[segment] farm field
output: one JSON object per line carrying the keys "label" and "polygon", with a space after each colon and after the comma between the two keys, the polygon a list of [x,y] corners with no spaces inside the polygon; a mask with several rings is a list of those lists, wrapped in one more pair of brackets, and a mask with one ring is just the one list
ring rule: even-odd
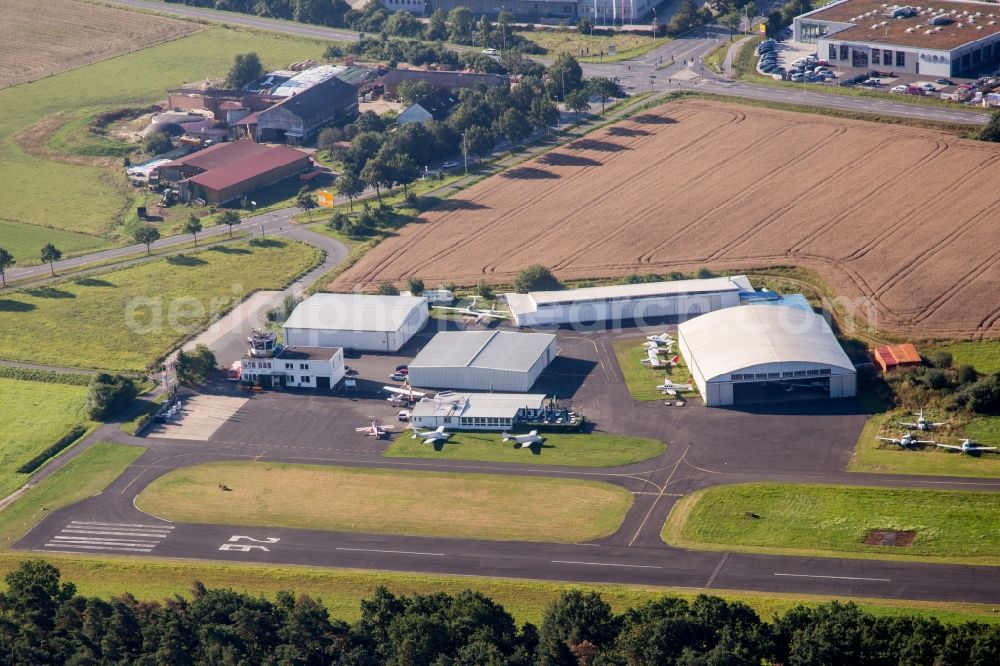
{"label": "farm field", "polygon": [[[283,464],[235,463],[210,463],[172,471],[152,483],[138,497],[135,504],[142,510],[173,521],[302,528],[487,539],[568,542],[586,541],[613,533],[620,525],[633,499],[628,491],[606,483],[550,478],[421,472]],[[219,484],[230,486],[231,492],[219,493]],[[518,511],[511,511],[511,498],[517,498]]]}
{"label": "farm field", "polygon": [[1000,147],[928,130],[690,99],[670,103],[599,131],[470,187],[389,238],[334,281],[334,290],[373,289],[378,282],[418,275],[428,284],[451,282],[470,286],[482,278],[494,284],[509,284],[519,269],[539,261],[565,279],[616,277],[629,273],[688,271],[704,266],[728,271],[792,264],[816,270],[849,309],[862,311],[877,329],[914,337],[1000,337],[1000,305],[992,295],[1000,286],[995,216],[1000,204]]}
{"label": "farm field", "polygon": [[318,251],[307,245],[285,240],[268,239],[237,243],[161,259],[103,273],[5,292],[0,299],[0,358],[44,364],[113,370],[142,370],[194,332],[206,328],[213,316],[225,311],[255,289],[282,289],[290,280],[314,264]]}
{"label": "farm field", "polygon": [[25,82],[159,42],[177,38],[197,29],[198,24],[74,0],[5,0],[0,6],[0,40],[5,46],[0,52],[0,87]]}
{"label": "farm field", "polygon": [[68,231],[9,221],[0,219],[0,242],[4,248],[11,252],[17,261],[17,266],[31,265],[40,263],[40,249],[47,243],[52,243],[63,252],[65,258],[101,248],[107,244],[106,240],[94,235]]}

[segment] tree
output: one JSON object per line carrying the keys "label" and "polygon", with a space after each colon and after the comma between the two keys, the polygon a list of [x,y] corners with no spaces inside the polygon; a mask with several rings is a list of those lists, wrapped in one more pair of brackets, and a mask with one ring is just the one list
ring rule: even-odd
{"label": "tree", "polygon": [[465,41],[471,36],[474,25],[474,19],[473,12],[467,7],[461,6],[457,6],[448,13],[447,20],[447,28],[451,40],[460,43]]}
{"label": "tree", "polygon": [[540,96],[532,100],[528,116],[529,122],[532,128],[541,132],[546,135],[550,128],[559,122],[559,111],[555,103],[549,98]]}
{"label": "tree", "polygon": [[393,181],[404,186],[404,196],[408,196],[408,185],[416,181],[419,176],[420,172],[419,168],[413,160],[406,154],[397,154],[391,160],[389,166]]}
{"label": "tree", "polygon": [[349,171],[346,171],[338,177],[336,190],[339,194],[348,198],[350,203],[350,209],[353,213],[353,199],[363,193],[365,185],[363,181],[355,174]]}
{"label": "tree", "polygon": [[434,92],[434,86],[426,81],[411,81],[407,80],[400,83],[398,87],[398,93],[400,100],[406,104],[411,105],[420,99]]}
{"label": "tree", "polygon": [[590,33],[593,29],[593,22],[592,18],[588,15],[584,15],[580,17],[577,23],[577,32],[580,34],[586,34]]}
{"label": "tree", "polygon": [[990,120],[986,126],[979,132],[979,139],[984,141],[995,142],[1000,142],[1000,111],[996,111],[992,115]]}
{"label": "tree", "polygon": [[165,132],[161,131],[150,134],[143,142],[143,148],[146,153],[150,155],[159,155],[170,151],[173,147],[170,135]]}
{"label": "tree", "polygon": [[615,619],[610,607],[597,593],[574,590],[570,592],[564,592],[559,599],[551,604],[545,611],[539,634],[538,663],[543,666],[569,665],[580,663],[575,654],[576,648],[587,644],[599,648],[609,645],[616,635]]}
{"label": "tree", "polygon": [[350,219],[346,214],[341,211],[336,211],[331,217],[327,224],[329,228],[335,231],[342,232],[347,231],[350,223]]}
{"label": "tree", "polygon": [[608,99],[622,97],[624,94],[620,86],[609,78],[603,77],[596,77],[591,79],[588,85],[590,92],[601,100],[602,108],[602,115],[605,114],[606,103]]}
{"label": "tree", "polygon": [[399,295],[399,291],[393,283],[389,281],[383,281],[377,285],[376,293],[380,295],[391,296],[395,296]]}
{"label": "tree", "polygon": [[15,264],[15,260],[12,254],[4,248],[0,248],[0,278],[4,287],[6,287],[5,270]]}
{"label": "tree", "polygon": [[311,219],[311,211],[317,207],[318,205],[313,195],[305,188],[301,189],[296,196],[296,206],[306,211],[308,217]]}
{"label": "tree", "polygon": [[475,293],[480,297],[487,300],[493,300],[495,296],[492,286],[484,279],[482,279],[477,282],[475,289]]}
{"label": "tree", "polygon": [[126,407],[138,394],[138,388],[133,380],[127,377],[105,373],[99,373],[92,378],[88,389],[87,402],[88,415],[92,420],[103,421],[114,415]]}
{"label": "tree", "polygon": [[577,60],[571,55],[563,53],[556,60],[546,71],[547,82],[546,87],[551,98],[562,102],[566,95],[585,86],[582,70]]}
{"label": "tree", "polygon": [[489,127],[478,125],[472,125],[465,133],[464,141],[466,150],[477,157],[480,161],[491,153],[496,144],[496,137]]}
{"label": "tree", "polygon": [[422,31],[422,24],[417,18],[408,12],[400,10],[390,15],[383,25],[381,30],[383,35],[387,35],[403,37],[416,37],[420,35]]}
{"label": "tree", "polygon": [[511,153],[515,153],[516,142],[528,136],[530,132],[530,126],[526,117],[521,111],[515,108],[508,108],[498,119],[495,125],[498,133],[506,138],[511,144]]}
{"label": "tree", "polygon": [[236,211],[229,209],[231,210],[226,210],[221,213],[218,219],[218,223],[228,226],[229,230],[229,237],[233,238],[233,227],[241,224],[242,221],[239,215]]}
{"label": "tree", "polygon": [[425,29],[425,35],[426,39],[436,41],[442,41],[448,38],[447,15],[444,10],[437,8],[431,15]]}
{"label": "tree", "polygon": [[203,384],[217,367],[217,362],[214,354],[206,345],[198,344],[193,351],[189,352],[182,351],[178,352],[174,367],[179,382],[188,385],[196,385]]}
{"label": "tree", "polygon": [[245,54],[236,54],[234,58],[234,62],[227,76],[225,83],[226,87],[230,89],[238,90],[264,75],[264,69],[257,54],[253,52]]}
{"label": "tree", "polygon": [[582,88],[567,95],[564,103],[567,109],[576,113],[580,114],[589,112],[590,106],[590,90],[586,88]]}
{"label": "tree", "polygon": [[413,296],[419,296],[423,293],[425,285],[423,280],[414,276],[407,277],[407,287]]}
{"label": "tree", "polygon": [[191,214],[185,223],[184,227],[184,231],[193,235],[195,247],[197,245],[197,235],[202,231],[203,227],[201,220],[193,214]]}
{"label": "tree", "polygon": [[516,293],[527,293],[531,291],[543,291],[560,290],[566,288],[562,284],[551,272],[548,268],[539,264],[533,264],[520,271],[515,278],[513,286]]}
{"label": "tree", "polygon": [[50,264],[50,270],[53,276],[55,275],[54,270],[54,262],[59,260],[62,256],[62,252],[50,243],[43,245],[40,254],[41,261],[46,262]]}
{"label": "tree", "polygon": [[382,154],[370,158],[362,169],[360,175],[361,180],[369,186],[373,187],[376,191],[378,201],[381,203],[381,187],[388,185],[391,181],[390,167]]}
{"label": "tree", "polygon": [[332,158],[332,152],[338,142],[343,141],[343,131],[335,127],[327,127],[320,132],[317,139],[318,148],[327,152],[328,157]]}
{"label": "tree", "polygon": [[151,255],[151,244],[160,239],[160,233],[157,228],[149,224],[144,224],[136,228],[133,232],[133,236],[136,242],[146,245],[147,249],[147,255]]}

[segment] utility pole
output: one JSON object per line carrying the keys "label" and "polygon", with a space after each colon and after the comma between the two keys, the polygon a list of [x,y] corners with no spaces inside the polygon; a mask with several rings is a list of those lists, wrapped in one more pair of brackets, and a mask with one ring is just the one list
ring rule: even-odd
{"label": "utility pole", "polygon": [[652,37],[655,41],[657,23],[656,12],[655,7],[652,11],[653,16],[652,27]]}
{"label": "utility pole", "polygon": [[468,153],[466,137],[466,133],[464,130],[462,133],[462,144],[463,148],[464,164],[465,176],[468,176]]}

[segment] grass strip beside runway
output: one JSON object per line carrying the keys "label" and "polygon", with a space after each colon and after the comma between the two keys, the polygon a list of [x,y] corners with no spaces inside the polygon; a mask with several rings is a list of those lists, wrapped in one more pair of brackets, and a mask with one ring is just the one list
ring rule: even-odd
{"label": "grass strip beside runway", "polygon": [[[814,556],[896,559],[973,564],[1000,565],[1000,537],[996,516],[1000,514],[1000,493],[764,483],[754,483],[711,487],[685,497],[675,506],[661,533],[667,543],[685,548]],[[865,544],[871,530],[916,533],[910,546]]]}
{"label": "grass strip beside runway", "polygon": [[559,465],[589,467],[611,467],[634,463],[662,455],[666,448],[663,443],[652,439],[594,433],[588,434],[555,434],[541,433],[545,438],[543,445],[528,449],[515,449],[512,442],[503,442],[500,433],[456,433],[439,448],[423,444],[421,439],[414,440],[406,432],[398,435],[384,455],[388,457],[403,457],[433,459],[453,459],[548,465]]}
{"label": "grass strip beside runway", "polygon": [[421,472],[263,463],[212,463],[174,470],[152,483],[135,501],[139,509],[176,522],[211,523],[502,540],[578,542],[606,536],[617,530],[633,500],[629,491],[602,482],[517,476]]}

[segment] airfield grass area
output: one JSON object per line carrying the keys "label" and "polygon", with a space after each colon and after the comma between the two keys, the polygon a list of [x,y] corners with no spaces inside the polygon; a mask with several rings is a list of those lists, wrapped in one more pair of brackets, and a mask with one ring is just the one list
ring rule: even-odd
{"label": "airfield grass area", "polygon": [[17,262],[16,266],[26,266],[40,263],[40,250],[46,243],[52,243],[63,252],[63,256],[67,258],[100,248],[107,245],[106,240],[93,235],[10,221],[0,219],[0,246],[9,251],[15,258]]}
{"label": "airfield grass area", "polygon": [[[616,532],[633,500],[629,492],[606,483],[548,478],[325,467],[306,465],[245,463],[212,463],[172,471],[151,484],[137,497],[136,506],[151,514],[177,522],[216,523],[484,539],[559,542],[582,542]],[[228,486],[231,491],[220,491],[220,484]]]}
{"label": "airfield grass area", "polygon": [[[642,401],[666,400],[668,397],[655,388],[669,378],[673,383],[682,384],[691,383],[691,374],[680,358],[680,366],[672,368],[664,367],[654,368],[643,365],[642,360],[647,357],[643,345],[645,338],[613,341],[613,346],[618,363],[630,393],[635,400]],[[698,395],[696,391],[680,392],[680,397],[690,397]],[[670,356],[663,356],[664,361],[669,361]]]}
{"label": "airfield grass area", "polygon": [[324,46],[317,41],[217,27],[203,30],[176,40],[0,92],[0,184],[0,208],[6,221],[24,222],[91,234],[108,245],[107,235],[131,208],[135,191],[127,185],[119,167],[89,166],[32,155],[12,139],[15,134],[53,115],[88,107],[116,108],[143,105],[165,99],[165,89],[211,77],[225,77],[236,53],[257,52],[267,68],[283,68],[292,62],[321,56]]}
{"label": "airfield grass area", "polygon": [[87,423],[85,404],[87,387],[62,384],[0,378],[0,498],[5,497],[28,480],[29,474],[17,473],[16,469],[69,433],[74,426]]}
{"label": "airfield grass area", "polygon": [[[667,543],[686,548],[797,555],[881,558],[993,565],[1000,565],[1000,537],[996,517],[1000,511],[999,493],[763,483],[717,486],[696,492],[677,502],[661,533]],[[913,543],[908,547],[865,545],[870,530],[915,531]]]}
{"label": "airfield grass area", "polygon": [[[906,450],[892,443],[876,440],[877,435],[898,438],[907,431],[904,427],[884,427],[883,424],[890,424],[906,414],[891,413],[870,417],[860,435],[847,469],[853,472],[872,472],[877,473],[1000,478],[1000,455],[991,452],[973,456],[929,445],[925,447]],[[975,420],[965,425],[964,434],[984,446],[1000,446],[1000,416]],[[948,436],[941,432],[913,432],[918,438],[952,444],[960,444],[960,439],[955,432]]]}
{"label": "airfield grass area", "polygon": [[934,350],[950,352],[953,357],[953,364],[957,366],[965,364],[972,365],[981,373],[987,374],[1000,372],[1000,340],[992,340],[988,341],[964,341],[935,346]]}
{"label": "airfield grass area", "polygon": [[316,262],[319,252],[308,245],[281,239],[256,239],[151,261],[122,269],[7,292],[0,296],[0,358],[44,364],[125,371],[144,369],[189,336],[205,328],[214,318],[257,289],[280,289]]}
{"label": "airfield grass area", "polygon": [[540,433],[546,438],[543,444],[530,449],[515,449],[512,442],[502,442],[500,433],[456,433],[439,447],[424,444],[420,438],[415,440],[406,432],[397,436],[385,454],[389,457],[402,457],[436,459],[453,459],[515,463],[597,467],[609,467],[630,464],[662,455],[666,448],[663,443],[652,439],[596,433],[582,434]]}
{"label": "airfield grass area", "polygon": [[[515,31],[515,33],[537,44],[546,50],[549,56],[568,54],[587,62],[602,62],[600,55],[603,51],[603,63],[633,58],[644,54],[656,47],[665,44],[667,40],[663,38],[654,39],[651,35],[635,32],[622,32],[610,36],[582,34],[574,30],[537,30],[533,31]],[[610,45],[615,45],[616,55],[612,56],[608,55]]]}

